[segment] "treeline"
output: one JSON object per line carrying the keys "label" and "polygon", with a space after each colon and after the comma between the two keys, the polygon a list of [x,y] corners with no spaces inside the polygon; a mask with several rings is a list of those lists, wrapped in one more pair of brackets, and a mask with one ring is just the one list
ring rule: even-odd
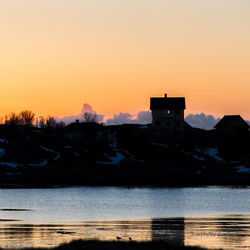
{"label": "treeline", "polygon": [[35,126],[41,128],[52,129],[56,129],[65,127],[65,123],[61,121],[62,122],[57,122],[56,119],[52,116],[44,117],[42,116],[36,117],[35,113],[29,110],[24,110],[26,111],[22,111],[18,114],[14,112],[10,114],[5,116],[3,124],[5,125],[14,126],[20,126],[31,127]]}

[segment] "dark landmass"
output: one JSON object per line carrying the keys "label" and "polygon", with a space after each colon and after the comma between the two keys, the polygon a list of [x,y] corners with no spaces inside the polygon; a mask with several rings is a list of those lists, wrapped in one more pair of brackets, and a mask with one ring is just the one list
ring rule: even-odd
{"label": "dark landmass", "polygon": [[0,125],[0,184],[2,188],[29,187],[81,186],[99,186],[103,185],[114,186],[184,186],[217,185],[246,186],[250,185],[250,131],[225,131],[213,130],[209,131],[187,127],[184,132],[160,130],[153,129],[149,126],[133,125],[104,126],[96,123],[74,123],[64,128],[52,129],[41,129],[32,127]]}
{"label": "dark landmass", "polygon": [[[64,244],[58,247],[54,248],[49,248],[50,249],[53,250],[104,250],[118,250],[116,249],[123,250],[168,250],[166,249],[181,250],[183,249],[188,250],[201,250],[205,248],[193,247],[188,247],[175,245],[171,245],[163,241],[155,242],[139,242],[141,243],[135,242],[118,242],[103,241],[105,242],[97,241],[84,241],[78,240],[80,241],[74,241],[68,244]],[[48,249],[48,248],[29,248],[25,249],[21,249],[24,250],[48,250]]]}

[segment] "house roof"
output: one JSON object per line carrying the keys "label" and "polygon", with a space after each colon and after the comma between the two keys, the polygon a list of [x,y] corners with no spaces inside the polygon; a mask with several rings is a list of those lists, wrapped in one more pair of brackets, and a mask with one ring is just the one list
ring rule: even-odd
{"label": "house roof", "polygon": [[186,107],[185,102],[185,98],[183,97],[161,97],[163,98],[156,97],[158,98],[153,97],[151,98],[150,99],[150,109],[185,109]]}
{"label": "house roof", "polygon": [[241,128],[248,129],[249,127],[249,126],[245,120],[239,115],[226,115],[216,124],[214,128],[219,129],[226,129]]}
{"label": "house roof", "polygon": [[86,131],[84,132],[91,131],[95,131],[99,130],[103,128],[102,125],[99,124],[94,122],[74,122],[72,123],[71,123],[64,128],[65,131]]}

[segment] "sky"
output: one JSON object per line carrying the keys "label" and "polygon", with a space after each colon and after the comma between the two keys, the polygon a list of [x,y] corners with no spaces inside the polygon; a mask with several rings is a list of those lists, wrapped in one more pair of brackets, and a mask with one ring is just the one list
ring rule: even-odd
{"label": "sky", "polygon": [[151,96],[163,96],[165,92],[170,96],[185,96],[187,107],[185,114],[205,113],[220,117],[226,114],[241,114],[246,120],[250,118],[250,0],[97,0],[9,0],[0,2],[0,116],[13,112],[29,109],[39,115],[51,115],[62,117],[81,113],[84,102],[90,104],[97,113],[110,117],[121,112],[133,114],[149,110],[149,100]]}

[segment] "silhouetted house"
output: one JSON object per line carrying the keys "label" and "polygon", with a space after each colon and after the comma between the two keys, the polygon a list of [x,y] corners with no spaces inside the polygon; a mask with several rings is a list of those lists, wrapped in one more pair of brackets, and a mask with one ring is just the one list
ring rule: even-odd
{"label": "silhouetted house", "polygon": [[175,130],[183,130],[184,128],[184,111],[186,107],[185,102],[185,98],[183,97],[167,97],[166,93],[164,97],[151,98],[150,101],[150,109],[152,112],[152,126],[155,128],[163,128]]}
{"label": "silhouetted house", "polygon": [[226,115],[216,124],[214,128],[218,129],[219,130],[248,130],[249,128],[249,126],[245,120],[239,115]]}
{"label": "silhouetted house", "polygon": [[81,122],[78,120],[76,120],[76,121],[68,125],[64,128],[64,136],[71,139],[78,139],[82,140],[91,141],[91,143],[96,143],[94,142],[105,140],[107,136],[105,132],[105,127],[100,124],[93,122]]}
{"label": "silhouetted house", "polygon": [[103,126],[101,124],[94,122],[80,122],[78,119],[74,121],[76,122],[71,123],[64,128],[65,131],[70,132],[79,132],[89,134],[95,133],[103,130]]}

